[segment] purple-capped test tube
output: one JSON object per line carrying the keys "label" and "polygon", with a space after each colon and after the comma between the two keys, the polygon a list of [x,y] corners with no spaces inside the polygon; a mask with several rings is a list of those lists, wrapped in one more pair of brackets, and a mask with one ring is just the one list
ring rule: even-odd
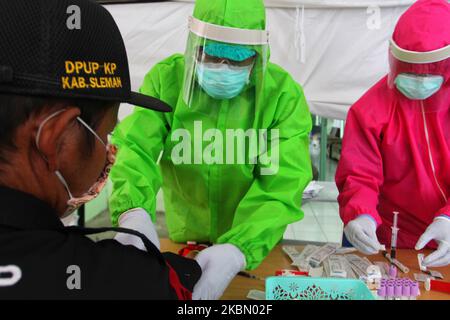
{"label": "purple-capped test tube", "polygon": [[379,298],[384,300],[386,297],[386,284],[380,284],[380,288],[377,291],[378,296]]}
{"label": "purple-capped test tube", "polygon": [[401,298],[403,291],[403,287],[401,281],[397,281],[395,285],[394,292],[395,298]]}
{"label": "purple-capped test tube", "polygon": [[416,299],[416,298],[419,294],[419,285],[417,281],[416,281],[412,283],[410,290],[411,294],[410,296],[412,299]]}
{"label": "purple-capped test tube", "polygon": [[410,281],[403,283],[403,287],[402,291],[403,291],[402,295],[405,297],[410,298],[411,294],[411,288],[409,282]]}
{"label": "purple-capped test tube", "polygon": [[397,270],[396,266],[392,265],[391,265],[389,269],[389,277],[392,278],[396,278],[397,276]]}
{"label": "purple-capped test tube", "polygon": [[389,299],[393,299],[395,295],[395,289],[394,284],[390,283],[388,283],[386,289],[386,297]]}

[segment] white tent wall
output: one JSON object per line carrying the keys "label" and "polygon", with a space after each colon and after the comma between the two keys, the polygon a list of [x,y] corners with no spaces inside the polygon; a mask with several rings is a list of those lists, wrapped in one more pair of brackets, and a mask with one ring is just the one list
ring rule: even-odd
{"label": "white tent wall", "polygon": [[[331,1],[311,0],[307,1],[287,0],[267,0],[267,22],[271,35],[271,61],[284,67],[303,87],[312,112],[318,115],[330,118],[344,119],[349,107],[371,86],[386,73],[388,68],[387,57],[388,41],[398,17],[413,1],[408,0],[400,1]],[[125,40],[128,54],[133,89],[138,90],[146,73],[158,62],[174,53],[184,53],[187,36],[187,19],[193,10],[193,0],[153,3],[144,3],[108,5],[106,7],[113,15]],[[112,190],[109,183],[106,189],[98,198],[86,206],[86,220],[90,220],[108,208],[108,194]],[[122,105],[119,117],[122,119],[132,111],[132,106]],[[157,199],[157,211],[164,211],[161,191]],[[301,49],[302,34],[304,38],[304,50]]]}
{"label": "white tent wall", "polygon": [[[267,26],[270,31],[271,61],[282,66],[303,86],[312,113],[329,118],[345,119],[348,109],[360,96],[386,73],[388,69],[387,53],[389,40],[398,17],[415,1],[407,0],[370,1],[366,0],[352,1],[311,0],[307,1],[287,0],[267,0]],[[145,75],[157,62],[174,53],[183,53],[188,35],[187,20],[193,9],[193,1],[184,0],[155,3],[144,3],[113,5],[106,5],[118,24],[126,43],[131,70],[133,90],[139,88]],[[121,119],[129,114],[132,108],[128,106],[122,106],[120,114]]]}
{"label": "white tent wall", "polygon": [[[268,8],[294,8],[298,6],[305,6],[311,8],[349,8],[362,7],[366,8],[370,6],[386,7],[390,7],[404,5],[409,5],[415,1],[409,0],[264,0],[265,6]],[[174,0],[177,2],[183,2],[192,3],[196,0]]]}
{"label": "white tent wall", "polygon": [[[333,1],[311,0],[307,1],[287,0],[266,0],[267,12],[267,24],[271,34],[271,61],[284,67],[303,87],[312,112],[328,118],[344,119],[350,105],[354,102],[373,84],[386,73],[388,40],[399,16],[413,1],[408,0],[400,1]],[[111,12],[117,23],[125,40],[129,59],[132,85],[134,91],[139,88],[147,72],[158,62],[174,53],[184,53],[187,36],[187,19],[193,10],[193,1],[184,0],[155,3],[137,3],[109,5],[104,6]],[[110,183],[98,198],[86,206],[86,220],[90,220],[108,208],[108,200],[111,187]],[[132,111],[133,107],[126,105],[122,105],[119,116],[121,120]],[[165,211],[161,191],[157,198],[157,211]],[[301,50],[301,40],[303,36],[305,50]],[[370,23],[376,22],[379,13],[379,25]]]}

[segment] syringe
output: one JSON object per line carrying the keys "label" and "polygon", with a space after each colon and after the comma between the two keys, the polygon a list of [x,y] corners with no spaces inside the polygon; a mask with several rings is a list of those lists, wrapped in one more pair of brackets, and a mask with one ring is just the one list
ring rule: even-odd
{"label": "syringe", "polygon": [[396,259],[396,253],[397,241],[397,237],[399,229],[397,226],[398,226],[398,216],[399,212],[393,212],[394,216],[393,217],[393,225],[392,227],[391,248],[390,256],[392,259]]}

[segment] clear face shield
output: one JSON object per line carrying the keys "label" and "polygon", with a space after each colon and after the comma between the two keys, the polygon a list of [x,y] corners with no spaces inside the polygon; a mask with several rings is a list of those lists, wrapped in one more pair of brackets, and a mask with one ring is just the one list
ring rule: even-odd
{"label": "clear face shield", "polygon": [[192,110],[210,109],[224,101],[236,99],[240,97],[249,98],[256,95],[262,86],[269,55],[268,32],[261,30],[253,30],[233,28],[210,24],[190,16],[189,23],[190,30],[185,58],[185,68],[183,94],[183,99],[186,105]]}
{"label": "clear face shield", "polygon": [[391,89],[395,88],[404,96],[410,100],[415,101],[427,101],[427,104],[433,103],[434,107],[433,112],[438,108],[444,108],[448,102],[447,90],[450,71],[450,45],[437,50],[426,52],[417,52],[402,49],[391,39],[389,55],[390,72],[388,76],[388,84]]}

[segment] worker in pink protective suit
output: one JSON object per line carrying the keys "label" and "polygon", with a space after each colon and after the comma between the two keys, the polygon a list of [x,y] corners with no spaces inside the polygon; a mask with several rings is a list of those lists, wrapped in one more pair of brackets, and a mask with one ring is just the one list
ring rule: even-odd
{"label": "worker in pink protective suit", "polygon": [[390,241],[393,211],[399,211],[399,229],[397,247],[422,249],[427,246],[436,250],[425,259],[424,265],[437,267],[450,264],[450,6],[446,0],[418,0],[399,19],[390,44],[390,73],[376,84],[358,101],[351,108],[348,115],[341,157],[336,175],[336,181],[340,194],[338,198],[341,217],[345,225],[344,233],[349,242],[365,254],[376,254],[380,248],[380,242],[388,246]]}

